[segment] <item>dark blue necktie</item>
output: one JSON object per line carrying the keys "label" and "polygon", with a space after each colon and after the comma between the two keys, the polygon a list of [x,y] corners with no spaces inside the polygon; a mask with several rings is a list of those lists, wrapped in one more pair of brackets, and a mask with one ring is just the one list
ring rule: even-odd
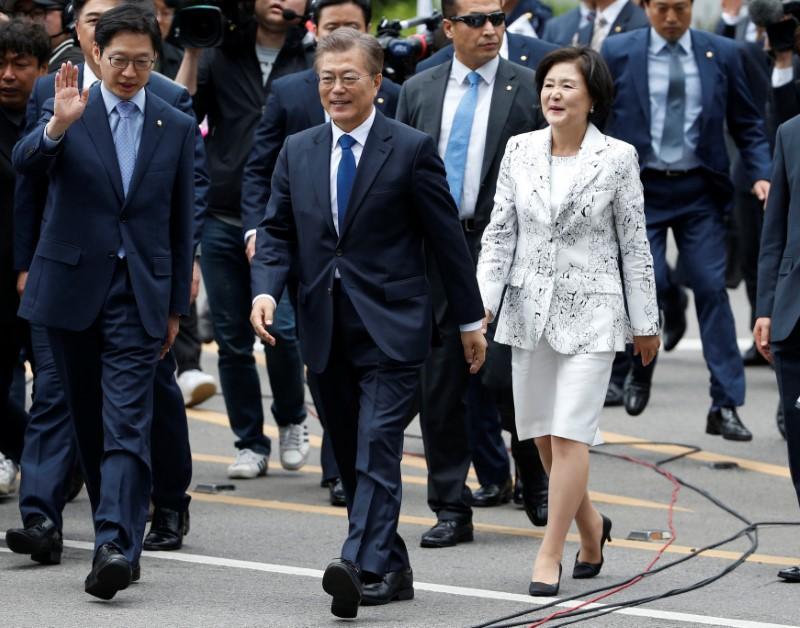
{"label": "dark blue necktie", "polygon": [[352,136],[345,134],[339,138],[338,143],[341,148],[341,158],[338,166],[337,175],[337,203],[339,231],[341,233],[356,173],[356,163],[352,148],[356,141]]}

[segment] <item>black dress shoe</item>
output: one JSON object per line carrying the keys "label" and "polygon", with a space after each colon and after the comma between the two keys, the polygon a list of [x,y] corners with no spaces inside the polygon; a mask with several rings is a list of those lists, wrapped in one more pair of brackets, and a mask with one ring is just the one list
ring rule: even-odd
{"label": "black dress shoe", "polygon": [[529,595],[537,597],[552,597],[558,594],[560,586],[560,582],[562,571],[562,567],[559,562],[559,578],[557,582],[553,584],[536,581],[531,581],[529,585]]}
{"label": "black dress shoe", "polygon": [[118,591],[126,589],[132,581],[132,571],[130,563],[118,549],[110,544],[103,544],[97,551],[93,563],[92,569],[85,581],[85,592],[101,599],[111,600]]}
{"label": "black dress shoe", "polygon": [[501,505],[509,502],[512,497],[513,489],[510,476],[503,485],[489,484],[481,487],[473,492],[473,501],[472,505],[476,507],[492,507]]}
{"label": "black dress shoe", "polygon": [[783,579],[789,582],[800,582],[800,566],[796,566],[792,567],[783,569],[778,572],[778,576]]}
{"label": "black dress shoe", "polygon": [[785,441],[786,439],[786,427],[784,413],[782,404],[779,399],[778,407],[776,413],[776,424],[779,432]]}
{"label": "black dress shoe", "polygon": [[518,470],[515,470],[515,475],[513,493],[512,500],[515,505],[519,506],[523,506],[524,503],[523,498],[523,486],[522,481],[519,476]]}
{"label": "black dress shoe", "polygon": [[713,409],[708,412],[706,433],[713,435],[721,435],[725,440],[744,441],[748,441],[752,440],[752,434],[742,423],[735,408],[731,407],[723,407],[716,410]]}
{"label": "black dress shoe", "polygon": [[764,366],[768,366],[769,362],[759,353],[754,343],[742,355],[742,360],[745,367]]}
{"label": "black dress shoe", "polygon": [[686,293],[683,288],[677,288],[677,296],[674,301],[675,302],[664,308],[664,321],[662,333],[662,341],[664,350],[668,352],[673,350],[682,338],[685,333],[687,325],[685,311],[688,301]]}
{"label": "black dress shoe", "polygon": [[6,544],[12,552],[30,555],[32,560],[42,564],[60,564],[63,545],[62,535],[51,520],[43,516],[37,516],[29,519],[28,523],[24,528],[10,529],[6,532]]}
{"label": "black dress shoe", "polygon": [[324,591],[333,597],[331,608],[332,615],[342,618],[355,618],[362,598],[362,586],[360,569],[353,563],[345,559],[337,559],[329,564],[324,573],[322,583]]}
{"label": "black dress shoe", "polygon": [[548,505],[545,497],[545,501],[540,503],[533,503],[526,501],[523,507],[528,518],[533,525],[539,527],[547,526],[548,512]]}
{"label": "black dress shoe", "polygon": [[413,599],[414,595],[413,582],[413,573],[410,567],[404,570],[387,573],[380,582],[363,585],[361,604],[363,606],[369,606],[384,605],[396,600],[400,601]]}
{"label": "black dress shoe", "polygon": [[623,389],[618,384],[613,381],[609,383],[604,403],[604,407],[616,407],[624,404]]}
{"label": "black dress shoe", "polygon": [[340,478],[336,478],[335,480],[331,480],[328,484],[330,505],[334,506],[341,507],[346,507],[346,495]]}
{"label": "black dress shoe", "polygon": [[463,542],[473,542],[474,534],[472,522],[463,522],[452,520],[439,520],[436,524],[422,535],[421,540],[421,547],[428,548],[436,548],[451,547]]}
{"label": "black dress shoe", "polygon": [[189,511],[182,512],[166,508],[156,507],[154,511],[149,533],[145,537],[143,548],[149,551],[164,551],[177,550],[181,548],[184,535],[189,533]]}
{"label": "black dress shoe", "polygon": [[131,570],[131,583],[140,581],[141,576],[141,568],[139,563],[136,563]]}
{"label": "black dress shoe", "polygon": [[639,382],[634,380],[630,373],[625,379],[624,396],[624,403],[626,411],[630,416],[638,416],[643,412],[649,402],[651,386],[649,382]]}
{"label": "black dress shoe", "polygon": [[583,562],[579,560],[580,550],[576,555],[573,571],[573,579],[586,579],[595,577],[599,574],[604,563],[603,550],[606,541],[611,541],[610,532],[612,525],[611,520],[604,515],[601,515],[602,519],[602,534],[600,542],[600,549],[601,559],[599,563],[593,563]]}

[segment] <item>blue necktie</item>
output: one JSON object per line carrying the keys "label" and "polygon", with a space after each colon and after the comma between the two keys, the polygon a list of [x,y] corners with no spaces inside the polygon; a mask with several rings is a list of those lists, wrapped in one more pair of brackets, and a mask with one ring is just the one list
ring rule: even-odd
{"label": "blue necktie", "polygon": [[686,101],[686,88],[685,73],[681,59],[682,49],[679,43],[667,44],[667,48],[670,56],[667,103],[659,157],[667,164],[671,164],[680,160],[684,154],[684,132]]}
{"label": "blue necktie", "polygon": [[446,150],[444,160],[449,187],[456,204],[460,208],[467,154],[472,125],[478,99],[478,88],[481,78],[477,72],[472,71],[467,76],[470,86],[466,94],[462,97],[454,116]]}
{"label": "blue necktie", "polygon": [[136,149],[132,117],[136,111],[136,105],[129,101],[119,101],[116,106],[116,110],[119,116],[119,120],[114,131],[114,142],[125,196],[127,196],[129,186],[135,165],[136,157]]}
{"label": "blue necktie", "polygon": [[338,166],[337,175],[337,199],[339,232],[341,233],[356,173],[356,167],[355,158],[351,148],[356,141],[352,136],[345,134],[339,138],[338,143],[341,148],[341,158]]}

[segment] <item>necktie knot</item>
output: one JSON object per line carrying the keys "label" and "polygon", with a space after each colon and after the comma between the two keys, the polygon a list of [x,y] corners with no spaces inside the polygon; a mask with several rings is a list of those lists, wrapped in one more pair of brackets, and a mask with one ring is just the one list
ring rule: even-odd
{"label": "necktie knot", "polygon": [[136,105],[132,102],[122,100],[117,103],[116,107],[118,114],[121,118],[127,118],[132,115],[136,109]]}
{"label": "necktie knot", "polygon": [[356,142],[355,138],[347,134],[345,134],[339,137],[338,143],[343,150],[350,150]]}
{"label": "necktie knot", "polygon": [[671,43],[666,43],[666,47],[670,55],[680,57],[683,53],[683,48],[680,43],[676,42]]}
{"label": "necktie knot", "polygon": [[471,71],[466,77],[468,81],[471,88],[477,87],[480,83],[481,79],[481,75],[475,71]]}

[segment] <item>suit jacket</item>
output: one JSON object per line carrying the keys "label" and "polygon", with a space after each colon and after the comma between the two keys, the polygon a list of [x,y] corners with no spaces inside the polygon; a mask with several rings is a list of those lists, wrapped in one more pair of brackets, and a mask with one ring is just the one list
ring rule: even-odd
{"label": "suit jacket", "polygon": [[[25,271],[30,268],[38,240],[43,219],[47,219],[52,201],[48,201],[48,180],[46,176],[18,175],[16,183],[14,249],[16,271]],[[197,126],[195,137],[194,170],[194,248],[199,244],[206,210],[210,182],[206,164],[205,148],[201,132]],[[186,89],[156,72],[152,72],[147,88],[169,104],[188,115],[193,116],[192,101]],[[54,74],[38,79],[27,104],[25,134],[39,123],[45,102],[54,97]],[[79,85],[83,82],[84,63],[79,66]]]}
{"label": "suit jacket", "polygon": [[[729,39],[692,29],[692,46],[700,77],[702,96],[702,107],[699,136],[696,155],[703,169],[709,174],[723,204],[727,204],[732,190],[729,178],[729,160],[725,147],[724,132],[726,124],[741,154],[750,185],[757,180],[770,178],[771,157],[763,120],[754,104],[742,65],[741,54],[737,44]],[[632,144],[636,148],[642,165],[653,158],[651,139],[650,102],[647,59],[650,40],[650,28],[641,28],[631,32],[607,38],[603,45],[602,52],[614,79],[616,95],[611,114],[605,128],[607,134]]]}
{"label": "suit jacket", "polygon": [[483,311],[472,265],[441,161],[432,138],[377,112],[360,160],[341,235],[337,236],[332,217],[330,201],[330,165],[332,134],[329,123],[289,136],[280,152],[273,177],[271,197],[257,236],[257,252],[251,268],[252,294],[281,295],[291,265],[297,276],[298,329],[304,361],[313,372],[321,372],[328,364],[333,330],[333,300],[331,295],[335,268],[340,272],[342,289],[346,291],[371,338],[390,359],[406,362],[421,361],[427,356],[432,339],[431,308],[423,248],[431,251],[448,277],[447,294],[459,323],[465,324],[482,319]]}
{"label": "suit jacket", "polygon": [[800,113],[800,57],[794,54],[793,71],[793,80],[790,82],[778,88],[773,88],[773,95],[774,99],[776,124],[780,124],[787,121]]}
{"label": "suit jacket", "polygon": [[[508,60],[531,69],[535,70],[542,58],[551,51],[558,47],[542,40],[513,33],[506,33],[508,45]],[[419,73],[452,60],[454,53],[452,44],[440,49],[430,57],[417,64],[415,73]]]}
{"label": "suit jacket", "polygon": [[[511,136],[541,127],[542,121],[534,73],[530,70],[500,58],[492,94],[485,149],[481,171],[481,185],[476,204],[474,220],[476,231],[480,231],[488,224],[493,204],[495,184],[506,143]],[[396,119],[430,135],[438,147],[440,135],[442,110],[452,62],[447,62],[412,77],[402,85]]]}
{"label": "suit jacket", "polygon": [[759,259],[756,317],[771,317],[771,340],[778,343],[790,335],[800,318],[800,210],[800,165],[795,157],[800,153],[800,117],[796,117],[779,127],[776,140],[775,159],[769,196],[764,218]]}
{"label": "suit jacket", "polygon": [[194,118],[178,111],[147,88],[142,137],[127,197],[124,193],[114,143],[99,84],[91,88],[87,106],[82,118],[74,123],[53,151],[46,149],[43,139],[44,128],[52,115],[52,99],[44,104],[42,120],[16,145],[12,156],[16,170],[26,175],[49,175],[52,206],[43,224],[19,312],[23,318],[50,327],[79,331],[91,326],[102,309],[117,261],[117,250],[124,245],[131,282],[143,327],[152,338],[165,337],[168,314],[188,315],[193,253],[193,167],[196,124]]}
{"label": "suit jacket", "polygon": [[[609,37],[633,30],[651,26],[644,10],[638,6],[631,0],[629,0],[622,9],[611,26],[608,35]],[[594,22],[591,22],[580,28],[577,34],[577,43],[586,46],[590,45],[594,28]]]}
{"label": "suit jacket", "polygon": [[567,46],[571,44],[579,29],[581,18],[581,12],[578,6],[560,15],[552,18],[547,21],[542,32],[539,34],[542,40],[561,46]]}
{"label": "suit jacket", "polygon": [[[264,112],[254,135],[252,147],[244,172],[242,183],[242,220],[244,232],[256,228],[263,218],[270,193],[270,180],[279,152],[288,135],[325,123],[325,113],[320,100],[316,72],[314,68],[277,79],[272,85]],[[400,87],[389,79],[384,78],[375,100],[375,107],[390,118],[395,116]]]}
{"label": "suit jacket", "polygon": [[515,137],[508,142],[497,186],[496,203],[489,226],[485,229],[477,274],[485,307],[497,314],[503,291],[507,287],[494,338],[497,342],[533,351],[542,335],[558,353],[570,354],[623,350],[633,335],[657,335],[659,319],[652,259],[646,233],[642,191],[636,153],[632,146],[605,136],[590,123],[578,155],[578,171],[563,202],[552,218],[550,176],[551,130],[547,128]]}
{"label": "suit jacket", "polygon": [[0,106],[0,304],[0,324],[7,334],[11,333],[11,325],[15,323],[18,301],[16,291],[16,274],[13,270],[13,217],[14,181],[15,175],[11,160],[12,150],[19,137],[20,129],[16,122],[9,117],[4,109]]}

